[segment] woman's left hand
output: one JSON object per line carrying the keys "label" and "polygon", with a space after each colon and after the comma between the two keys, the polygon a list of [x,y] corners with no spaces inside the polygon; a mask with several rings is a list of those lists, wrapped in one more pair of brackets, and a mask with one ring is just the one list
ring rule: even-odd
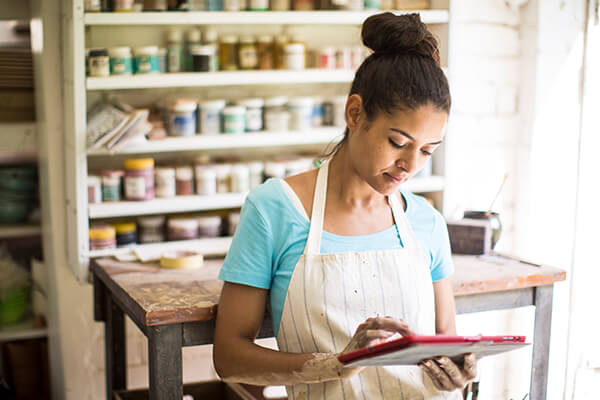
{"label": "woman's left hand", "polygon": [[477,360],[474,354],[470,353],[465,355],[462,367],[453,362],[450,358],[444,356],[433,359],[423,361],[419,365],[423,370],[431,379],[436,387],[440,390],[449,391],[453,391],[458,389],[462,389],[477,376]]}

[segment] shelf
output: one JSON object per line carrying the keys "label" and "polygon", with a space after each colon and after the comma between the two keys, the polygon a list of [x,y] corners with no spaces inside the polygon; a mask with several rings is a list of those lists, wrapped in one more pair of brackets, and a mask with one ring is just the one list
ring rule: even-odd
{"label": "shelf", "polygon": [[37,161],[37,147],[36,126],[36,122],[25,122],[23,123],[0,123],[0,132],[2,136],[0,143],[0,163],[4,164],[7,163],[29,163]]}
{"label": "shelf", "polygon": [[4,225],[0,224],[0,238],[13,238],[22,237],[37,236],[41,235],[41,229],[40,225],[31,224],[11,225]]}
{"label": "shelf", "polygon": [[24,322],[9,326],[0,328],[0,343],[3,342],[33,339],[47,337],[48,332],[47,328],[33,328],[33,320],[29,320]]}
{"label": "shelf", "polygon": [[443,177],[439,176],[431,176],[427,177],[421,177],[413,178],[408,181],[399,187],[401,188],[399,189],[409,191],[415,193],[423,193],[441,191],[444,189],[444,185],[445,181]]}
{"label": "shelf", "polygon": [[118,154],[139,154],[207,150],[218,150],[252,148],[277,147],[301,145],[311,145],[328,144],[337,139],[341,139],[343,135],[343,127],[325,127],[323,128],[316,128],[306,132],[269,132],[234,134],[204,135],[199,135],[188,137],[171,137],[160,140],[152,140],[140,143],[132,143],[129,147],[125,147],[117,152],[112,152],[107,149],[98,149],[88,152],[88,156],[102,156]]}
{"label": "shelf", "polygon": [[134,250],[139,249],[142,254],[150,256],[148,258],[160,257],[161,252],[172,250],[193,250],[201,253],[207,256],[220,256],[226,254],[231,244],[232,237],[218,237],[220,238],[199,239],[182,241],[178,241],[137,245],[134,247],[90,251],[88,255],[91,258],[107,257],[114,256],[124,261],[129,260],[133,261],[137,259]]}
{"label": "shelf", "polygon": [[201,196],[197,195],[187,196],[178,196],[170,198],[157,198],[153,200],[145,201],[133,201],[111,202],[92,204],[88,206],[89,219],[110,218],[117,217],[175,213],[238,208],[242,206],[246,197],[247,193],[222,193],[210,196]]}
{"label": "shelf", "polygon": [[334,69],[329,70],[321,69],[306,69],[304,70],[272,70],[238,71],[199,72],[147,74],[124,76],[111,76],[103,78],[93,77],[87,77],[87,90],[110,90],[191,87],[243,86],[256,85],[300,84],[315,83],[349,83],[353,80],[355,71]]}
{"label": "shelf", "polygon": [[[239,24],[270,25],[360,25],[367,17],[383,11],[377,10],[371,11],[304,11],[228,12],[152,12],[130,13],[85,13],[84,23],[88,26],[125,25],[235,25]],[[424,23],[431,24],[447,23],[449,18],[448,10],[405,10],[392,12],[400,14],[419,12]]]}

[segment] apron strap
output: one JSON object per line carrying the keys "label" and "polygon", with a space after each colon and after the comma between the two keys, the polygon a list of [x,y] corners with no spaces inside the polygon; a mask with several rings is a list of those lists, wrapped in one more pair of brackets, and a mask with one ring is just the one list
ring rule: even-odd
{"label": "apron strap", "polygon": [[317,173],[317,178],[314,193],[310,223],[309,233],[304,253],[312,255],[320,254],[321,243],[321,239],[323,227],[327,188],[329,160],[325,160],[322,164]]}
{"label": "apron strap", "polygon": [[388,201],[392,209],[392,212],[395,223],[404,248],[415,248],[418,244],[409,223],[401,203],[399,196],[401,195],[399,191],[396,192],[388,196]]}

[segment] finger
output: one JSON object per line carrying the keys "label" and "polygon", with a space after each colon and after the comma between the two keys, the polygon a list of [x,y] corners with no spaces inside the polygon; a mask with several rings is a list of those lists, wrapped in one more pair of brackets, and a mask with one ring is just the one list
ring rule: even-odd
{"label": "finger", "polygon": [[394,333],[390,331],[384,330],[378,329],[380,330],[374,330],[370,329],[365,331],[365,340],[370,341],[385,339],[393,335],[394,335]]}
{"label": "finger", "polygon": [[458,388],[464,388],[467,382],[466,381],[462,371],[450,358],[442,356],[444,357],[436,357],[435,361],[441,368],[449,378],[453,387],[453,389]]}
{"label": "finger", "polygon": [[412,333],[409,329],[408,324],[404,321],[399,319],[384,317],[379,317],[371,320],[368,324],[370,329],[383,329],[392,331],[400,333],[404,336],[408,335]]}
{"label": "finger", "polygon": [[466,379],[470,380],[474,379],[477,375],[477,360],[476,356],[472,353],[467,353],[469,354],[465,354],[464,359],[463,376],[464,375]]}
{"label": "finger", "polygon": [[443,386],[442,385],[436,376],[433,372],[430,367],[429,367],[424,363],[420,363],[419,366],[423,371],[426,375],[428,375],[435,387],[439,390],[444,390]]}

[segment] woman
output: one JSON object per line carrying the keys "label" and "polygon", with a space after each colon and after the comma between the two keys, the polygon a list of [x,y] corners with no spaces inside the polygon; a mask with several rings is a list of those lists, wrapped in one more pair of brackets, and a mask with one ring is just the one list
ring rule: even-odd
{"label": "woman", "polygon": [[[250,194],[243,208],[240,222],[220,275],[225,282],[220,302],[214,342],[214,361],[218,373],[226,380],[262,385],[285,384],[290,398],[364,399],[461,398],[458,391],[476,374],[476,359],[469,354],[459,366],[446,357],[423,362],[418,368],[409,366],[346,368],[337,360],[337,356],[386,339],[395,334],[455,334],[455,308],[449,276],[453,271],[447,230],[442,216],[421,198],[410,193],[399,192],[398,187],[423,166],[442,142],[450,106],[449,85],[440,67],[437,42],[416,14],[400,16],[386,13],[367,18],[362,29],[363,43],[373,51],[357,71],[345,109],[347,126],[344,138],[321,168],[281,180],[269,180]],[[280,352],[253,344],[262,322],[268,298]]]}

